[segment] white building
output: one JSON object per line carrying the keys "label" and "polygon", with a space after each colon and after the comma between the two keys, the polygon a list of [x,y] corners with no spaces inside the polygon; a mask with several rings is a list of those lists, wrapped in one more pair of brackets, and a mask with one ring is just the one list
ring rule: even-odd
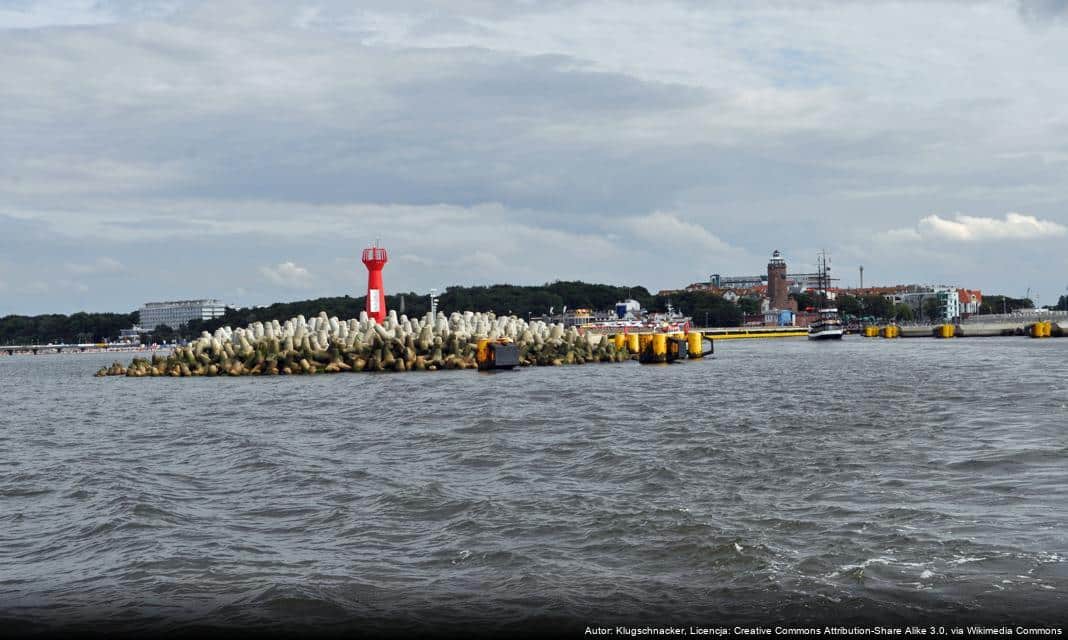
{"label": "white building", "polygon": [[139,311],[140,315],[139,326],[148,331],[154,330],[157,326],[164,325],[173,329],[177,329],[191,320],[209,320],[223,316],[225,312],[225,305],[217,299],[202,299],[196,300],[153,302],[145,303]]}
{"label": "white building", "polygon": [[957,289],[949,287],[936,287],[926,290],[901,292],[884,296],[895,304],[905,304],[912,308],[917,320],[928,320],[925,311],[926,302],[931,299],[937,300],[940,314],[938,321],[951,322],[959,318],[962,313],[962,309]]}

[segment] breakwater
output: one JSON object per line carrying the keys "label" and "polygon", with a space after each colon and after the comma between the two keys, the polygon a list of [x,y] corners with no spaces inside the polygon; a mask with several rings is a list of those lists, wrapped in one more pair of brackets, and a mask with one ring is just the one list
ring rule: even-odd
{"label": "breakwater", "polygon": [[151,359],[136,358],[126,367],[118,362],[98,370],[96,376],[154,377],[280,375],[375,371],[428,371],[475,368],[479,340],[506,341],[517,345],[520,366],[550,366],[623,361],[631,356],[627,348],[604,335],[580,333],[576,328],[536,321],[529,323],[517,317],[474,312],[428,315],[421,319],[398,316],[393,310],[381,325],[362,314],[359,319],[341,320],[322,313],[309,319],[301,316],[285,321],[256,322],[244,328],[223,327],[211,334],[206,332],[188,345],[176,348],[168,355],[154,355]]}

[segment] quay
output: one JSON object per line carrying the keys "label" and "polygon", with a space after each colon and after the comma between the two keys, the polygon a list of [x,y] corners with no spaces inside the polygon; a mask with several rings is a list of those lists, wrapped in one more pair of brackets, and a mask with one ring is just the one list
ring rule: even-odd
{"label": "quay", "polygon": [[805,337],[809,333],[807,327],[783,326],[769,326],[767,327],[747,327],[713,328],[699,329],[700,332],[709,338],[713,338],[718,340],[731,339],[783,338],[790,337]]}
{"label": "quay", "polygon": [[1068,337],[1068,323],[1063,321],[1057,322],[1050,320],[1037,320],[1026,324],[1004,321],[947,323],[936,325],[867,325],[862,328],[861,335],[871,338],[879,337],[888,339],[899,338],[938,338],[942,339],[959,338],[1013,336],[1027,336],[1033,338]]}
{"label": "quay", "polygon": [[5,354],[11,356],[17,354],[27,354],[38,355],[44,353],[81,352],[113,352],[142,351],[149,350],[148,347],[139,345],[100,343],[83,343],[75,344],[39,344],[17,345],[0,345],[0,354]]}

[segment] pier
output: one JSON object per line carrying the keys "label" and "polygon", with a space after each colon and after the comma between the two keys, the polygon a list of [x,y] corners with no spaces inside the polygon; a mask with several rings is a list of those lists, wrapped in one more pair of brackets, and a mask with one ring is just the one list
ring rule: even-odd
{"label": "pier", "polygon": [[1068,336],[1068,315],[1064,312],[1051,311],[1029,314],[1002,314],[969,319],[954,323],[915,325],[868,325],[862,328],[861,334],[866,337],[899,338],[956,338],[1018,336],[1028,336],[1033,338],[1064,337]]}
{"label": "pier", "polygon": [[805,337],[809,333],[807,327],[785,326],[752,326],[748,327],[712,328],[696,329],[708,338],[719,340],[730,339],[782,338],[789,337]]}
{"label": "pier", "polygon": [[137,345],[102,343],[72,343],[68,344],[37,344],[15,345],[0,345],[0,354],[12,355],[19,354],[29,354],[36,355],[44,353],[79,352],[113,352],[146,350],[144,346]]}

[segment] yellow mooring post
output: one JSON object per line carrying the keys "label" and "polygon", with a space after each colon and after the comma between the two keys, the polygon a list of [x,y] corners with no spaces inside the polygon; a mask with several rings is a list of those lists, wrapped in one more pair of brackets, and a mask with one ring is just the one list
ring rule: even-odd
{"label": "yellow mooring post", "polygon": [[936,337],[946,339],[955,337],[955,325],[949,324],[944,324],[936,326],[934,332]]}
{"label": "yellow mooring post", "polygon": [[702,350],[703,336],[700,332],[689,332],[686,337],[688,346],[688,358],[702,358],[703,354]]}
{"label": "yellow mooring post", "polygon": [[641,334],[641,349],[639,353],[639,362],[644,363],[660,363],[667,362],[668,338],[667,334]]}
{"label": "yellow mooring post", "polygon": [[874,325],[868,325],[864,327],[863,335],[870,338],[878,336],[880,332],[879,327]]}
{"label": "yellow mooring post", "polygon": [[476,357],[476,362],[480,368],[486,365],[490,360],[489,345],[491,341],[487,338],[482,338],[477,342]]}
{"label": "yellow mooring post", "polygon": [[882,337],[888,339],[894,339],[900,337],[900,330],[898,326],[894,325],[888,325],[882,328],[881,333]]}
{"label": "yellow mooring post", "polygon": [[625,347],[626,343],[627,335],[620,333],[614,335],[613,338],[614,345],[617,350],[621,350]]}
{"label": "yellow mooring post", "polygon": [[1027,327],[1027,333],[1033,338],[1043,338],[1052,336],[1052,322],[1038,321]]}
{"label": "yellow mooring post", "polygon": [[630,355],[637,355],[640,351],[641,348],[640,343],[640,338],[639,334],[626,334],[626,346]]}

